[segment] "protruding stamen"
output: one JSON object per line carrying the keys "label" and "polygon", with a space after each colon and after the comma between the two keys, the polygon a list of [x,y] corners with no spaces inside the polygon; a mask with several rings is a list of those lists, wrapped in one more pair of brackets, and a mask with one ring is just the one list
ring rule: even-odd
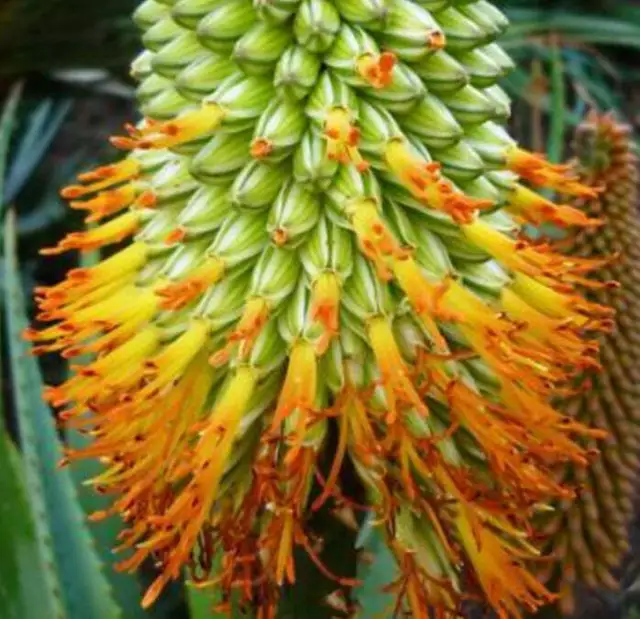
{"label": "protruding stamen", "polygon": [[514,188],[509,197],[507,208],[527,222],[537,225],[547,222],[560,226],[571,226],[594,227],[601,226],[605,221],[601,219],[589,218],[586,214],[576,208],[566,205],[557,205],[518,183]]}
{"label": "protruding stamen", "polygon": [[444,32],[440,31],[435,31],[428,34],[427,39],[428,46],[435,51],[440,50],[445,48],[446,44],[446,38]]}
{"label": "protruding stamen", "polygon": [[321,324],[324,330],[323,333],[316,342],[315,349],[317,355],[322,355],[327,349],[330,343],[331,339],[337,335],[339,326],[340,284],[337,275],[331,272],[326,272],[320,274],[312,286],[312,294],[310,316],[312,320]]}
{"label": "protruding stamen", "polygon": [[[297,410],[302,416],[306,416],[313,408],[316,394],[317,382],[317,364],[315,352],[313,347],[309,342],[300,341],[293,346],[290,357],[286,378],[282,388],[271,427],[275,429],[290,415]],[[298,419],[295,427],[299,430],[296,443],[301,446],[307,428],[304,419]]]}
{"label": "protruding stamen", "polygon": [[517,147],[512,147],[506,154],[506,164],[514,172],[534,185],[553,189],[564,194],[585,198],[594,198],[598,196],[599,190],[582,183],[572,169],[570,165],[549,163],[542,155],[529,152]]}
{"label": "protruding stamen", "polygon": [[428,282],[415,261],[411,256],[393,261],[393,270],[394,276],[430,335],[438,352],[445,353],[449,350],[445,339],[438,328],[435,321],[436,317],[442,318],[442,311],[437,306],[438,295],[437,286]]}
{"label": "protruding stamen", "polygon": [[354,200],[345,207],[350,216],[352,225],[360,243],[363,254],[373,262],[380,278],[387,281],[393,276],[389,264],[391,259],[407,256],[407,250],[401,248],[380,217],[377,206],[374,200],[365,198],[358,200]]}
{"label": "protruding stamen", "polygon": [[407,406],[413,407],[423,415],[428,415],[428,410],[415,388],[407,366],[401,355],[390,327],[386,318],[380,317],[370,320],[368,326],[369,341],[374,353],[380,370],[388,404],[388,424],[396,421],[398,414],[398,400]]}
{"label": "protruding stamen", "polygon": [[175,283],[170,284],[158,290],[157,293],[162,299],[160,306],[165,309],[176,310],[181,309],[203,293],[211,286],[219,281],[224,273],[224,262],[216,257],[209,257],[205,261],[183,280]]}
{"label": "protruding stamen", "polygon": [[139,163],[133,159],[126,159],[118,163],[100,167],[90,172],[85,173],[78,175],[78,180],[86,184],[69,186],[61,191],[61,196],[66,199],[76,199],[85,195],[106,189],[122,182],[130,181],[137,177],[140,173],[141,167]]}
{"label": "protruding stamen", "polygon": [[239,359],[244,359],[250,354],[256,339],[269,319],[269,306],[266,300],[260,297],[256,297],[249,300],[245,307],[244,313],[229,337],[229,343],[222,349],[210,357],[209,362],[214,366],[222,365],[228,361],[233,350],[237,345],[238,349],[237,355]]}
{"label": "protruding stamen", "polygon": [[84,232],[71,233],[59,242],[58,245],[52,248],[39,250],[42,255],[55,255],[69,250],[78,249],[82,251],[88,251],[99,248],[108,244],[120,242],[135,232],[139,224],[139,217],[134,211],[120,216],[100,226]]}
{"label": "protruding stamen", "polygon": [[364,54],[356,60],[356,70],[359,75],[375,88],[383,88],[388,86],[392,83],[393,77],[393,70],[396,63],[396,56],[391,52],[384,52],[377,56],[370,53]]}
{"label": "protruding stamen", "polygon": [[262,159],[268,157],[272,153],[273,149],[273,145],[271,141],[265,138],[256,138],[252,143],[250,149],[250,153],[253,158],[258,159]]}
{"label": "protruding stamen", "polygon": [[470,221],[477,210],[490,208],[493,204],[491,200],[473,198],[455,190],[451,182],[443,178],[440,173],[440,163],[429,163],[412,154],[404,140],[400,139],[392,139],[387,145],[385,152],[385,160],[388,167],[414,196],[430,207],[448,213],[457,223],[465,223]]}
{"label": "protruding stamen", "polygon": [[224,112],[216,103],[204,103],[199,109],[190,111],[173,120],[165,122],[147,121],[145,127],[138,128],[129,127],[130,137],[117,136],[111,139],[112,144],[118,148],[127,150],[136,149],[144,150],[169,148],[198,139],[209,134],[219,126],[224,117]]}
{"label": "protruding stamen", "polygon": [[127,184],[120,187],[99,193],[97,196],[89,200],[83,201],[74,200],[70,202],[71,208],[90,211],[90,215],[86,218],[86,222],[95,222],[101,219],[117,212],[132,204],[138,194],[136,190],[131,184]]}
{"label": "protruding stamen", "polygon": [[365,171],[369,165],[362,157],[357,148],[359,142],[360,136],[359,130],[352,124],[351,115],[347,109],[340,107],[334,107],[327,115],[324,127],[324,134],[327,141],[327,157],[331,160],[335,160],[343,164],[353,162],[360,171]]}

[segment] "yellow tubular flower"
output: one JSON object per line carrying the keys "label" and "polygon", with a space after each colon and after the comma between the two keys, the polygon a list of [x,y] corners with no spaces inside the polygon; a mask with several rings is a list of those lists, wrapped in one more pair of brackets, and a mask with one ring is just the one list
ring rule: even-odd
{"label": "yellow tubular flower", "polygon": [[515,146],[502,125],[508,115],[508,99],[496,82],[512,65],[493,39],[507,26],[504,17],[487,2],[461,0],[296,0],[205,2],[201,0],[144,0],[135,14],[147,48],[132,66],[144,120],[112,143],[128,152],[120,162],[84,174],[61,194],[98,225],[69,235],[45,254],[108,248],[108,256],[93,267],[73,269],[61,284],[37,288],[38,324],[26,332],[37,355],[54,351],[77,362],[68,381],[46,389],[45,399],[60,409],[60,418],[93,438],[88,447],[67,451],[65,462],[96,457],[105,468],[88,482],[113,500],[95,519],[118,513],[127,525],[117,549],[128,552],[118,567],[132,571],[151,556],[161,572],[141,602],[146,608],[186,566],[193,581],[234,593],[262,619],[275,618],[282,586],[295,582],[297,550],[303,549],[323,574],[347,588],[355,583],[328,571],[307,523],[314,510],[356,505],[341,485],[345,463],[356,471],[366,509],[397,560],[398,573],[387,589],[396,595],[396,613],[451,618],[466,599],[484,600],[503,618],[516,619],[555,598],[531,576],[526,562],[540,556],[533,516],[559,501],[570,503],[574,489],[557,481],[558,466],[587,467],[603,434],[554,410],[552,401],[571,392],[577,373],[598,369],[598,337],[612,329],[612,310],[582,295],[578,289],[613,290],[615,283],[590,279],[593,272],[610,268],[609,257],[569,257],[523,236],[523,222],[597,229],[603,222],[574,206],[557,205],[536,193],[537,186],[591,199],[599,190],[582,185],[568,166],[554,165]]}

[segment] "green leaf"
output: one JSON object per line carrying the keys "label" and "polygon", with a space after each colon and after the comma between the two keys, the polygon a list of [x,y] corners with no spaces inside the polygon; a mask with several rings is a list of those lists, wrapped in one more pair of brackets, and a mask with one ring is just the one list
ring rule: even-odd
{"label": "green leaf", "polygon": [[361,553],[361,558],[358,564],[357,577],[362,584],[354,589],[354,597],[360,609],[358,619],[377,619],[390,616],[395,603],[395,595],[385,592],[384,588],[395,580],[399,574],[396,561],[386,544],[379,527],[373,526],[373,516],[370,516],[364,523],[357,541],[357,546]]}
{"label": "green leaf", "polygon": [[24,130],[20,134],[6,179],[4,194],[6,203],[11,203],[30,177],[37,166],[43,158],[72,106],[72,102],[68,100],[55,102],[51,99],[46,99],[38,104],[38,105],[29,116]]}
{"label": "green leaf", "polygon": [[[3,610],[3,619],[40,619],[48,616],[54,619],[63,618],[64,614],[59,587],[52,562],[52,551],[49,538],[45,538],[42,531],[34,525],[34,515],[26,498],[26,481],[20,457],[2,426],[0,432],[0,494],[3,498],[0,502],[0,606]],[[0,426],[3,418],[0,414]]]}
{"label": "green leaf", "polygon": [[2,115],[0,118],[0,214],[2,211],[2,206],[6,203],[4,185],[6,170],[7,155],[10,141],[12,134],[18,107],[22,92],[22,82],[18,82],[12,87],[8,98],[3,109]]}
{"label": "green leaf", "polygon": [[562,161],[565,138],[566,122],[566,89],[564,71],[564,64],[562,58],[560,46],[556,40],[551,47],[552,54],[551,61],[550,83],[551,89],[551,110],[549,135],[547,143],[547,154],[550,161],[556,163]]}
{"label": "green leaf", "polygon": [[[278,611],[278,619],[331,619],[349,616],[331,599],[337,595],[336,601],[341,601],[348,604],[347,599],[348,590],[333,578],[327,577],[315,564],[304,549],[298,548],[295,554],[296,584],[284,589]],[[315,514],[308,525],[313,535],[322,540],[318,557],[326,569],[334,576],[353,580],[356,574],[357,556],[355,544],[357,532],[336,518],[324,507]]]}
{"label": "green leaf", "polygon": [[513,9],[505,11],[512,24],[501,40],[501,44],[507,49],[520,45],[525,38],[552,32],[566,38],[572,38],[586,44],[594,44],[640,49],[640,23],[616,18],[605,15],[587,15],[577,12],[536,9]]}
{"label": "green leaf", "polygon": [[15,237],[15,218],[10,212],[5,224],[5,301],[9,341],[10,363],[20,444],[25,457],[27,486],[29,500],[35,507],[37,526],[44,541],[48,542],[52,550],[52,563],[56,567],[67,619],[115,619],[121,616],[104,575],[90,535],[69,472],[56,469],[62,453],[51,411],[41,399],[42,380],[37,362],[29,353],[29,348],[21,334],[28,324],[25,311],[16,254]]}

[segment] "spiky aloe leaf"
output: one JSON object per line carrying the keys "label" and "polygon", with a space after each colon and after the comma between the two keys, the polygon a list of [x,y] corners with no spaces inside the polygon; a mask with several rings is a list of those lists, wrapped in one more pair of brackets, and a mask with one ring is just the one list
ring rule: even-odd
{"label": "spiky aloe leaf", "polygon": [[17,262],[13,216],[8,216],[5,232],[5,304],[7,316],[9,350],[19,438],[24,457],[29,500],[34,506],[40,538],[50,551],[46,567],[50,589],[53,595],[60,598],[60,605],[51,616],[69,619],[115,619],[121,616],[104,575],[85,522],[85,518],[68,472],[60,473],[57,466],[62,454],[50,408],[43,403],[38,394],[43,385],[37,362],[30,354],[21,335],[28,323],[25,311]]}
{"label": "spiky aloe leaf", "polygon": [[0,558],[0,606],[6,619],[37,619],[41,617],[62,618],[64,614],[51,560],[51,550],[34,521],[34,516],[43,517],[42,513],[34,512],[27,499],[27,488],[23,461],[6,432],[0,414],[0,495],[4,498],[0,502]]}

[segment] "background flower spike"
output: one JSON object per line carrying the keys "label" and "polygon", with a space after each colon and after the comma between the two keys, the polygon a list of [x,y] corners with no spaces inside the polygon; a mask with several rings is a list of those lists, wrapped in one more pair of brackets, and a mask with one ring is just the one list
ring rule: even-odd
{"label": "background flower spike", "polygon": [[[573,419],[604,429],[609,433],[609,439],[600,445],[602,456],[593,465],[590,472],[569,468],[563,477],[578,488],[578,499],[572,504],[560,503],[556,512],[543,517],[543,529],[549,534],[548,549],[558,555],[559,563],[544,574],[561,593],[559,603],[563,612],[570,614],[581,605],[575,593],[577,583],[594,588],[618,588],[615,571],[628,549],[628,528],[634,513],[633,504],[640,465],[638,454],[640,402],[640,343],[635,332],[635,325],[640,317],[640,294],[638,241],[640,237],[640,217],[638,213],[638,163],[629,126],[619,123],[612,116],[593,113],[576,130],[574,148],[580,180],[585,186],[599,188],[598,198],[577,200],[575,206],[588,216],[605,220],[600,228],[587,228],[561,242],[572,255],[597,258],[616,253],[621,257],[602,270],[598,280],[615,280],[621,283],[619,290],[606,286],[588,292],[589,298],[599,303],[609,305],[617,310],[614,329],[601,337],[602,372],[598,373],[591,368],[576,378],[573,394],[566,399],[563,408]],[[585,445],[591,449],[597,445],[589,440]]]}

